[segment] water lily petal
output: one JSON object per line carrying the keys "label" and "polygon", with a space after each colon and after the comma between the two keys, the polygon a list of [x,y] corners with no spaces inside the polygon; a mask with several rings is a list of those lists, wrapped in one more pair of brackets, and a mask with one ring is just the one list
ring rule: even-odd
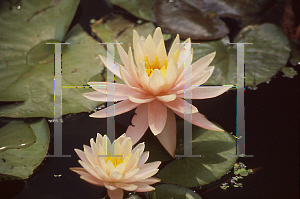
{"label": "water lily petal", "polygon": [[139,183],[135,183],[137,186],[137,188],[133,191],[138,192],[146,192],[155,190],[155,188],[151,186],[147,185],[149,184],[143,183],[137,182]]}
{"label": "water lily petal", "polygon": [[[82,95],[87,98],[94,101],[105,101],[107,102],[120,101],[128,99],[128,97],[126,96],[110,95],[104,94],[97,91],[92,91],[94,92],[83,93]],[[107,100],[109,99],[114,99],[112,100]]]}
{"label": "water lily petal", "polygon": [[145,148],[145,146],[144,141],[143,143],[139,143],[137,146],[136,145],[132,151],[132,153],[136,153],[137,150],[140,150],[140,153],[139,153],[141,156]]}
{"label": "water lily petal", "polygon": [[163,91],[164,87],[164,80],[160,71],[161,70],[155,69],[149,80],[149,82],[148,86],[149,90],[153,95],[157,95]]}
{"label": "water lily petal", "polygon": [[[220,95],[227,91],[232,87],[230,86],[200,86],[202,87],[197,87],[192,90],[192,95],[191,99],[203,99],[212,98]],[[184,94],[181,94],[177,96],[180,97],[184,98]]]}
{"label": "water lily petal", "polygon": [[176,141],[176,120],[174,112],[172,110],[168,109],[167,112],[167,120],[164,128],[161,133],[157,135],[157,137],[160,142],[163,146],[173,158],[175,157]]}
{"label": "water lily petal", "polygon": [[120,68],[120,73],[123,79],[124,83],[132,89],[140,93],[142,93],[146,94],[148,93],[144,91],[140,86],[134,79],[134,78],[131,77],[127,70],[123,67]]}
{"label": "water lily petal", "polygon": [[143,169],[143,171],[140,170],[140,171],[135,174],[135,175],[128,179],[123,181],[124,182],[129,182],[127,183],[142,181],[140,180],[146,179],[156,174],[159,170],[160,169],[153,169],[151,170],[147,169]]}
{"label": "water lily petal", "polygon": [[143,60],[139,62],[138,66],[138,70],[139,80],[142,87],[147,91],[149,90],[148,87],[149,82],[149,78],[147,73],[145,69],[145,61]]}
{"label": "water lily petal", "polygon": [[163,92],[166,92],[167,93],[173,86],[176,80],[177,76],[178,68],[177,64],[174,59],[173,56],[168,64],[167,68],[167,72],[164,80],[164,87]]}
{"label": "water lily petal", "polygon": [[109,189],[107,190],[108,196],[112,199],[123,199],[124,193],[122,189],[119,188],[114,190],[109,190]]}
{"label": "water lily petal", "polygon": [[140,63],[140,61],[145,59],[142,48],[141,47],[139,43],[138,43],[134,51],[135,61],[136,64]]}
{"label": "water lily petal", "polygon": [[126,131],[126,135],[131,138],[132,144],[135,144],[144,134],[148,128],[148,104],[140,104],[142,105],[138,106],[135,112],[136,114],[132,119],[131,123],[133,124],[129,126]]}
{"label": "water lily petal", "polygon": [[156,48],[159,44],[161,40],[165,40],[163,39],[163,35],[160,27],[157,27],[154,32],[153,36],[153,40],[156,46]]}
{"label": "water lily petal", "polygon": [[168,61],[169,62],[173,55],[173,53],[174,55],[176,51],[179,50],[180,45],[179,41],[180,42],[179,34],[177,34],[175,38],[169,51],[167,59]]}
{"label": "water lily petal", "polygon": [[81,179],[82,179],[92,184],[99,186],[104,186],[104,182],[97,178],[92,175],[85,170],[86,169],[80,168],[70,168],[70,170],[79,174]]}
{"label": "water lily petal", "polygon": [[120,173],[116,170],[115,169],[112,173],[111,171],[110,178],[112,181],[113,182],[117,182],[123,177],[121,173]]}
{"label": "water lily petal", "polygon": [[185,102],[186,104],[186,108],[191,109],[191,112],[194,113],[198,112],[198,109],[196,107],[180,98],[176,98],[175,100],[170,102],[166,102],[164,103],[166,106],[174,111],[176,111],[184,114],[185,108]]}
{"label": "water lily petal", "polygon": [[[122,78],[120,74],[120,69],[121,65],[119,63],[115,62],[112,60],[111,60],[104,56],[100,55],[99,56],[100,58],[104,64],[107,68],[108,69],[115,75],[121,79],[122,79]],[[112,64],[107,64],[107,61],[110,61],[111,63],[115,63],[111,65]]]}
{"label": "water lily petal", "polygon": [[100,178],[96,171],[95,170],[90,164],[83,162],[80,160],[78,161],[83,168],[92,175],[97,178],[101,180],[105,180],[101,178]]}
{"label": "water lily petal", "polygon": [[165,125],[167,117],[167,109],[165,105],[161,101],[155,100],[151,102],[150,101],[148,108],[148,118],[149,126],[154,135],[160,134]]}
{"label": "water lily petal", "polygon": [[144,43],[139,35],[136,30],[133,30],[133,45],[134,51],[135,53],[137,49],[135,48],[137,48],[137,44],[139,44],[143,50]]}
{"label": "water lily petal", "polygon": [[106,187],[108,191],[111,190],[113,191],[114,190],[118,189],[115,184],[115,183],[108,182],[104,182],[104,186]]}
{"label": "water lily petal", "polygon": [[107,92],[107,86],[113,86],[114,88],[114,95],[119,96],[125,96],[132,95],[140,93],[141,92],[137,92],[128,86],[124,84],[108,82],[88,82],[88,83],[92,88],[101,93],[106,94]]}
{"label": "water lily petal", "polygon": [[129,178],[130,178],[136,174],[139,170],[139,168],[136,168],[128,172],[123,176],[122,181],[124,181]]}
{"label": "water lily petal", "polygon": [[153,177],[149,177],[151,178],[144,179],[138,182],[144,183],[149,185],[152,184],[156,183],[161,181],[161,179]]}
{"label": "water lily petal", "polygon": [[157,47],[156,51],[156,55],[160,61],[160,63],[162,66],[167,58],[166,50],[164,41],[165,40],[161,39]]}
{"label": "water lily petal", "polygon": [[138,162],[137,167],[138,167],[143,164],[148,160],[149,156],[149,151],[147,151],[143,153],[140,158]]}
{"label": "water lily petal", "polygon": [[135,95],[129,95],[128,98],[131,102],[142,104],[140,103],[148,103],[154,100],[155,98],[155,97],[151,95],[141,94],[137,94]]}
{"label": "water lily petal", "polygon": [[[126,100],[119,102],[116,104],[109,107],[96,112],[88,116],[92,117],[103,118],[104,118],[113,116],[121,114],[129,111],[140,105],[140,104],[135,103],[131,102],[128,98],[128,100]],[[113,115],[113,111],[110,111],[108,112],[112,114],[107,114],[107,110],[115,110]]]}
{"label": "water lily petal", "polygon": [[132,76],[139,85],[139,79],[137,73],[137,68],[135,64],[133,58],[133,56],[132,51],[130,46],[129,48],[128,55],[130,70],[130,72]]}
{"label": "water lily petal", "polygon": [[136,168],[136,166],[140,157],[140,150],[138,149],[135,153],[131,154],[133,155],[131,156],[129,161],[125,169],[125,173],[130,171]]}
{"label": "water lily petal", "polygon": [[143,50],[145,56],[146,54],[148,57],[149,62],[152,63],[152,59],[153,60],[155,59],[156,47],[151,35],[148,35],[147,40],[146,38]]}
{"label": "water lily petal", "polygon": [[109,177],[105,171],[98,166],[96,166],[95,169],[100,179],[104,181],[108,181],[109,179]]}
{"label": "water lily petal", "polygon": [[[194,79],[200,75],[209,65],[212,61],[216,54],[216,52],[213,52],[201,58],[194,63],[192,65],[192,79]],[[183,82],[184,82],[184,77],[183,79],[184,73],[182,73],[178,78],[175,84],[175,85],[180,84]],[[188,68],[184,70],[185,72]]]}
{"label": "water lily petal", "polygon": [[[78,149],[74,149],[77,154],[82,161],[86,163],[88,163],[89,162],[87,158],[86,157],[84,152]],[[148,125],[148,120],[147,123]]]}
{"label": "water lily petal", "polygon": [[[209,130],[218,131],[224,131],[224,130],[218,127],[211,122],[203,115],[198,112],[199,113],[193,113],[192,116],[192,120],[190,120],[190,117],[187,117],[187,121],[195,125]],[[176,114],[182,118],[184,118],[184,114],[179,112],[174,111]]]}
{"label": "water lily petal", "polygon": [[121,45],[121,44],[118,43],[117,46],[117,50],[122,62],[127,69],[128,70],[130,69],[129,65],[128,56],[127,54]]}
{"label": "water lily petal", "polygon": [[122,142],[121,147],[122,154],[125,158],[129,153],[130,155],[132,148],[132,142],[130,137],[128,137]]}
{"label": "water lily petal", "polygon": [[179,50],[180,48],[178,63],[178,75],[179,75],[183,72],[184,68],[190,64],[191,64],[191,61],[186,61],[191,59],[191,42],[190,38],[188,38],[182,43],[180,45]]}
{"label": "water lily petal", "polygon": [[162,102],[169,102],[175,100],[177,96],[175,95],[177,94],[170,94],[168,95],[156,96],[156,100],[157,99]]}
{"label": "water lily petal", "polygon": [[119,182],[117,183],[115,183],[117,187],[121,188],[128,191],[134,191],[138,186],[134,184],[130,184]]}

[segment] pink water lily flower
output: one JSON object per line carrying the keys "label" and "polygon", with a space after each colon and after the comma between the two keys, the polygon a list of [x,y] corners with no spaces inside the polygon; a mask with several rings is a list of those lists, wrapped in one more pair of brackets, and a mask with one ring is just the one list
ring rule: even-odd
{"label": "pink water lily flower", "polygon": [[82,179],[92,184],[99,186],[106,186],[108,194],[111,199],[123,199],[124,194],[123,190],[139,192],[146,192],[154,190],[155,188],[149,185],[159,182],[161,180],[152,176],[158,172],[158,168],[161,162],[157,161],[145,164],[149,156],[149,152],[144,152],[145,146],[144,142],[139,144],[133,149],[131,139],[124,134],[114,141],[114,143],[111,143],[107,136],[103,136],[98,133],[97,135],[96,142],[91,138],[90,143],[91,147],[84,145],[84,151],[76,149],[75,150],[77,154],[80,158],[79,162],[83,168],[79,167],[69,168],[73,171],[79,174]]}
{"label": "pink water lily flower", "polygon": [[[185,113],[185,107],[191,110],[192,119],[186,120],[193,124],[210,130],[223,131],[205,118],[205,116],[199,113],[196,107],[184,101],[184,92],[192,90],[192,94],[191,99],[203,99],[215,97],[227,91],[231,87],[227,86],[199,86],[208,80],[215,68],[209,65],[215,56],[215,52],[205,56],[191,64],[192,49],[191,46],[191,40],[187,39],[184,43],[180,44],[179,34],[177,35],[172,45],[168,54],[167,54],[161,29],[157,27],[152,38],[151,34],[145,39],[139,36],[135,29],[133,32],[133,43],[134,57],[130,46],[127,54],[119,43],[117,49],[124,66],[117,63],[114,65],[107,64],[108,61],[106,57],[100,55],[101,59],[108,69],[125,82],[124,84],[105,82],[88,82],[96,91],[82,94],[89,99],[96,101],[107,101],[108,97],[106,87],[111,84],[114,84],[114,101],[122,101],[112,106],[89,115],[92,117],[102,118],[114,116],[106,113],[113,109],[116,116],[136,108],[136,114],[131,121],[134,126],[129,126],[126,132],[127,136],[132,138],[133,143],[136,143],[143,135],[149,126],[151,130],[171,156],[175,157],[176,139],[176,122],[174,113],[183,118]],[[191,86],[185,89],[185,80],[184,75],[187,70],[192,70]]]}

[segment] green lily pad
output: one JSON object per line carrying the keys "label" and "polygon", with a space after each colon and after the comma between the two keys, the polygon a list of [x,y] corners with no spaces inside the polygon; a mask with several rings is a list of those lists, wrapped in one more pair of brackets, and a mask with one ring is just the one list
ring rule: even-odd
{"label": "green lily pad", "polygon": [[[116,41],[120,42],[125,51],[128,52],[129,46],[133,47],[133,40],[132,42],[133,34],[133,30],[135,29],[138,33],[139,35],[144,37],[146,38],[149,34],[153,35],[155,28],[155,26],[150,22],[141,24],[137,24],[134,22],[124,18],[120,15],[111,15],[106,19],[101,21],[101,23],[97,24],[91,26],[92,30],[92,31],[101,41],[106,42],[116,42]],[[115,48],[115,61],[121,64],[122,64],[122,62]]]}
{"label": "green lily pad", "polygon": [[201,197],[190,189],[187,188],[182,186],[169,184],[163,184],[155,186],[155,190],[150,192],[149,191],[151,198],[156,199],[164,199],[168,198],[181,199],[201,199]]}
{"label": "green lily pad", "polygon": [[281,71],[284,73],[285,77],[293,78],[296,74],[297,76],[297,72],[294,68],[290,67],[284,67]]}
{"label": "green lily pad", "polygon": [[180,38],[190,38],[194,40],[210,40],[219,39],[225,36],[230,32],[226,25],[217,15],[214,11],[208,10],[203,12],[193,5],[187,1],[179,0],[174,1],[157,1],[152,9],[154,15],[156,19],[157,24],[169,33],[173,35],[180,34]]}
{"label": "green lily pad", "polygon": [[295,42],[291,41],[290,42],[291,48],[291,52],[289,60],[290,62],[293,66],[300,65],[300,44],[296,44]]}
{"label": "green lily pad", "polygon": [[280,25],[285,6],[286,2],[287,1],[277,0],[248,0],[246,6],[244,15],[242,19],[242,27],[246,27],[246,26],[254,24],[271,23],[278,25]]}
{"label": "green lily pad", "polygon": [[[285,66],[289,57],[290,50],[289,41],[281,29],[277,26],[273,24],[264,24],[260,25],[247,26],[237,35],[233,42],[236,43],[254,43],[252,44],[245,44],[245,85],[251,87],[267,81],[273,77],[279,70]],[[203,42],[199,45],[193,45],[194,53],[193,61],[195,61],[211,52],[216,51],[216,56],[211,64],[215,66],[215,69],[212,75],[205,85],[223,85],[236,84],[236,53],[237,55],[236,45],[229,43],[228,36],[220,40],[208,42]]]}
{"label": "green lily pad", "polygon": [[[80,25],[76,25],[69,33],[64,41],[71,43],[71,44],[64,48],[62,48],[62,83],[63,87],[62,92],[62,114],[75,113],[93,110],[99,103],[87,99],[82,96],[82,93],[92,91],[94,90],[90,88],[80,88],[80,86],[86,85],[89,80],[96,75],[99,82],[105,79],[101,76],[96,74],[101,73],[104,67],[98,58],[99,54],[105,55],[106,53],[105,49],[96,42],[81,29]],[[54,70],[53,54],[45,60],[53,60],[51,61],[40,61],[38,65],[34,67],[30,67],[30,70],[24,72],[22,76],[5,89],[1,91],[0,97],[1,101],[25,101],[22,103],[9,105],[0,107],[0,116],[9,117],[45,117],[54,118],[54,113],[53,109],[54,103],[54,85],[53,76]],[[17,72],[18,67],[23,67],[24,62],[13,69]],[[51,49],[42,47],[40,50],[49,50]],[[50,45],[53,49],[54,53],[54,45]]]}
{"label": "green lily pad", "polygon": [[[207,130],[193,125],[193,136],[192,147],[193,155],[201,155],[201,157],[189,157],[177,159],[170,163],[159,172],[157,176],[165,183],[176,184],[188,187],[202,186],[217,180],[227,173],[233,166],[237,159],[236,154],[236,141],[234,137],[230,134],[226,132],[219,132]],[[184,123],[183,120],[180,124],[178,121],[177,130],[179,132],[183,132]],[[183,154],[183,145],[178,145],[176,154]],[[183,137],[183,134],[179,134],[179,135]]]}
{"label": "green lily pad", "polygon": [[95,74],[101,73],[104,67],[97,56],[100,54],[106,55],[104,47],[99,45],[95,40],[82,30],[81,25],[76,25],[65,38],[64,36],[73,17],[79,1],[71,2],[63,0],[61,1],[45,1],[30,5],[26,0],[21,2],[21,9],[14,8],[10,10],[8,5],[2,7],[3,12],[0,17],[0,23],[1,27],[0,34],[0,63],[1,67],[0,72],[0,101],[18,101],[23,103],[1,106],[0,109],[0,116],[20,118],[23,117],[54,117],[54,57],[54,45],[45,45],[46,42],[64,41],[72,44],[62,46],[62,85],[70,87],[64,87],[62,91],[62,114],[83,112],[93,110],[99,103],[87,99],[82,96],[83,92],[93,91],[93,89],[81,88],[76,87],[86,85],[91,78],[96,76],[98,81],[102,81],[104,78]]}
{"label": "green lily pad", "polygon": [[[40,165],[44,158],[48,150],[49,142],[49,130],[48,125],[45,119],[40,120],[29,124],[35,134],[36,138],[36,142],[30,146],[25,148],[13,149],[9,149],[0,153],[0,173],[18,177],[25,179],[29,177],[33,173],[34,169]],[[17,122],[13,122],[13,125],[8,124],[3,128],[6,132],[12,130],[13,132],[16,128],[20,128],[21,133],[28,131],[28,124]]]}
{"label": "green lily pad", "polygon": [[118,6],[126,10],[136,17],[149,21],[154,21],[154,19],[151,9],[153,6],[155,2],[155,0],[133,0],[129,1],[125,0],[109,0],[111,4],[117,5]]}
{"label": "green lily pad", "polygon": [[125,199],[142,199],[142,198],[135,194],[130,195],[128,198]]}
{"label": "green lily pad", "polygon": [[13,149],[27,147],[31,145],[36,141],[36,137],[30,125],[25,123],[21,123],[16,121],[13,121],[8,124],[2,128],[0,130],[0,152],[2,152],[9,149]]}

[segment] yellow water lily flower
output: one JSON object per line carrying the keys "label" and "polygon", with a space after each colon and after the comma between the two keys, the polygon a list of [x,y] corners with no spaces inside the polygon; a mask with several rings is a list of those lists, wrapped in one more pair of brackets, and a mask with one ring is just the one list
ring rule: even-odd
{"label": "yellow water lily flower", "polygon": [[[189,99],[203,99],[215,97],[222,94],[232,87],[228,86],[199,86],[207,81],[215,68],[209,65],[215,56],[215,53],[208,54],[191,65],[192,50],[191,45],[191,40],[187,39],[184,43],[180,44],[179,34],[177,35],[172,45],[168,54],[167,54],[161,29],[157,27],[152,38],[151,34],[145,39],[139,36],[135,29],[133,32],[133,43],[134,57],[130,47],[127,54],[119,43],[117,49],[124,66],[117,63],[114,65],[107,64],[107,58],[103,56],[100,57],[106,67],[126,83],[124,84],[105,82],[88,82],[96,91],[82,94],[89,99],[96,101],[107,101],[107,86],[114,83],[114,101],[122,101],[112,106],[89,115],[92,117],[103,118],[121,114],[137,107],[135,116],[132,121],[133,126],[129,126],[125,134],[132,138],[133,143],[136,143],[143,135],[149,126],[151,130],[157,137],[166,150],[174,157],[176,145],[176,122],[174,113],[183,118],[185,113],[184,111],[185,107],[191,110],[192,118],[186,120],[193,124],[210,130],[223,131],[205,118],[205,116],[199,113],[196,107],[184,101],[184,92],[192,90],[192,95]],[[191,83],[192,86],[185,88],[185,80],[184,76],[185,72],[192,70]],[[108,114],[107,109],[114,109],[114,114]]]}
{"label": "yellow water lily flower", "polygon": [[[108,194],[111,199],[123,199],[123,190],[139,192],[145,192],[154,190],[155,188],[150,185],[160,181],[160,179],[152,177],[154,175],[158,172],[158,166],[162,162],[158,161],[145,164],[149,156],[149,152],[144,152],[145,144],[143,143],[138,144],[133,150],[132,145],[131,137],[128,137],[124,134],[117,139],[116,139],[112,145],[106,134],[105,137],[98,133],[97,135],[96,142],[91,138],[90,143],[91,147],[84,145],[84,152],[78,149],[74,149],[80,158],[79,162],[83,168],[79,167],[69,168],[73,171],[79,174],[82,179],[92,184],[100,186],[104,186],[107,188]],[[114,151],[116,155],[110,154]]]}

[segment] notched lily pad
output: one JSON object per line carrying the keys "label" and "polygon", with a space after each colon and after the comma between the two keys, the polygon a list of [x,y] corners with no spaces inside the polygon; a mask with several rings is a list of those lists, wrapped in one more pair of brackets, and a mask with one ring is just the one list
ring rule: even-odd
{"label": "notched lily pad", "polygon": [[[44,158],[48,150],[49,142],[49,130],[48,125],[45,119],[40,120],[29,124],[32,129],[35,133],[36,139],[35,143],[25,148],[11,149],[5,150],[7,151],[0,152],[0,173],[18,177],[25,179],[29,177],[33,173],[34,169],[40,165]],[[19,129],[20,133],[26,133],[28,130],[28,124],[17,122],[12,122],[7,125],[0,130],[8,133],[12,130]]]}
{"label": "notched lily pad", "polygon": [[[193,155],[201,155],[201,157],[186,157],[179,159],[175,160],[169,164],[158,173],[158,177],[164,182],[167,183],[176,184],[188,187],[202,186],[217,180],[227,173],[233,166],[237,159],[236,154],[236,141],[234,137],[230,134],[226,132],[219,132],[207,130],[193,125],[193,138],[192,145]],[[178,123],[177,128],[178,132],[183,132],[183,127],[184,121]],[[183,154],[183,145],[178,144],[178,146],[176,154]],[[181,141],[181,137],[177,140]]]}
{"label": "notched lily pad", "polygon": [[[245,44],[244,51],[245,57],[244,61],[245,67],[245,86],[254,86],[267,81],[273,77],[278,71],[286,65],[289,56],[290,50],[288,39],[278,26],[271,24],[263,24],[261,25],[247,26],[237,35],[233,42],[236,43],[254,43],[252,44]],[[216,56],[210,65],[216,66],[212,75],[206,83],[205,81],[205,85],[236,85],[236,71],[237,73],[236,62],[237,50],[235,44],[229,44],[229,38],[227,36],[219,41],[203,42],[199,45],[193,45],[194,53],[193,62],[210,53],[216,51]]]}
{"label": "notched lily pad", "polygon": [[136,17],[149,21],[154,21],[154,19],[151,9],[154,4],[156,0],[133,0],[129,1],[125,0],[109,0],[111,4],[117,5],[118,6],[126,10]]}
{"label": "notched lily pad", "polygon": [[190,189],[187,188],[182,186],[169,184],[163,184],[155,186],[155,190],[150,192],[150,194],[151,198],[156,199],[165,199],[169,198],[180,199],[201,199],[201,197]]}
{"label": "notched lily pad", "polygon": [[204,12],[201,11],[191,3],[187,3],[187,1],[180,0],[176,0],[171,2],[163,1],[157,1],[152,9],[157,23],[165,30],[171,34],[175,35],[180,33],[180,37],[185,38],[190,38],[194,40],[210,40],[219,39],[225,36],[230,32],[226,25],[217,15],[214,11],[208,10]]}

